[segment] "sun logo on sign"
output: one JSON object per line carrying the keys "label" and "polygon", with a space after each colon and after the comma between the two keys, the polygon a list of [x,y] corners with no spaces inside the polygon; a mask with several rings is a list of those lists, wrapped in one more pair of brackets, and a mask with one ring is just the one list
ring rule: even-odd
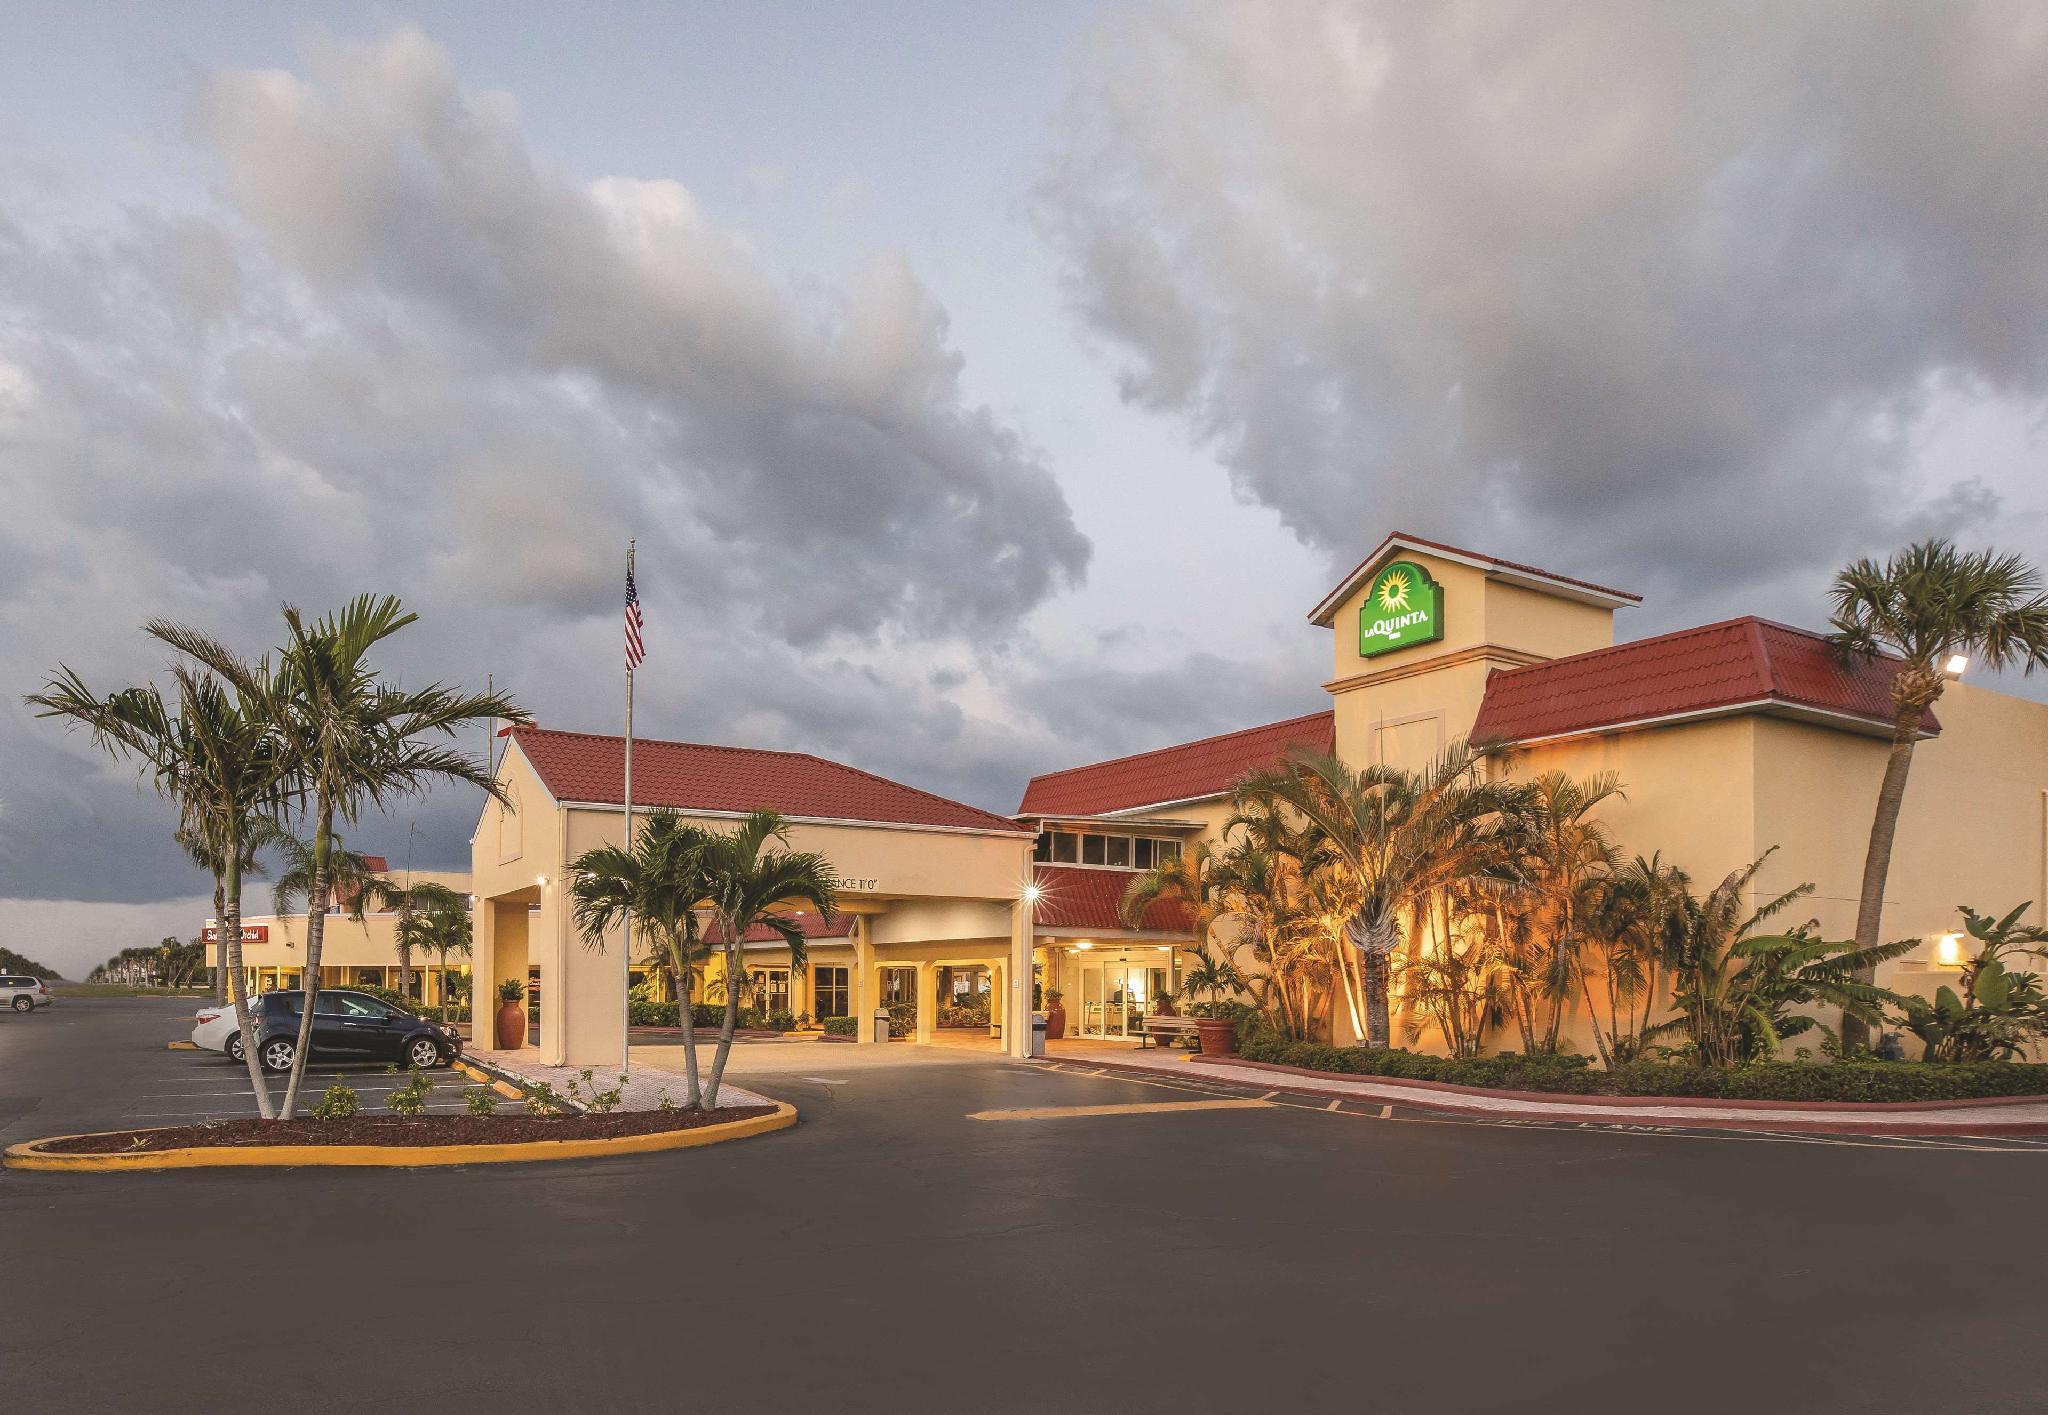
{"label": "sun logo on sign", "polygon": [[1400,613],[1410,609],[1410,597],[1411,581],[1405,572],[1395,571],[1385,577],[1378,588],[1377,596],[1381,609],[1389,613]]}

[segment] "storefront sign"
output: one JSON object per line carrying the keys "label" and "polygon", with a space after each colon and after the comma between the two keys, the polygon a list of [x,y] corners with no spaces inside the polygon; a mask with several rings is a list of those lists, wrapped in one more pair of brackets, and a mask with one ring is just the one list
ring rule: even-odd
{"label": "storefront sign", "polygon": [[1360,610],[1360,656],[1368,658],[1406,647],[1442,640],[1444,634],[1442,589],[1419,564],[1399,560],[1383,568],[1370,585]]}
{"label": "storefront sign", "polygon": [[[268,925],[243,925],[241,929],[242,941],[244,945],[266,943],[268,938]],[[218,928],[213,925],[205,925],[202,930],[202,942],[209,944],[216,943],[218,939]]]}

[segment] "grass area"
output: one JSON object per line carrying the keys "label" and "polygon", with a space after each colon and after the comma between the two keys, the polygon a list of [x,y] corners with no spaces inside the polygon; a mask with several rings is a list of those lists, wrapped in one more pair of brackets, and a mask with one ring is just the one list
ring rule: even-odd
{"label": "grass area", "polygon": [[50,985],[50,992],[59,997],[140,997],[147,996],[201,998],[212,998],[211,987],[173,988],[104,983],[59,983]]}

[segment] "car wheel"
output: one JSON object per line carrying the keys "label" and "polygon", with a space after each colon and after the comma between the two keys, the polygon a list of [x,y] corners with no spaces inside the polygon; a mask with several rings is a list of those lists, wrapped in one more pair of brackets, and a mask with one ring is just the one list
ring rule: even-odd
{"label": "car wheel", "polygon": [[292,1069],[296,1055],[295,1039],[280,1037],[259,1045],[259,1059],[265,1070],[275,1073],[287,1072]]}
{"label": "car wheel", "polygon": [[443,1065],[440,1048],[431,1038],[417,1037],[407,1045],[406,1052],[407,1063],[411,1067],[424,1070]]}
{"label": "car wheel", "polygon": [[12,1007],[16,1012],[25,1013],[32,1012],[35,1005],[33,999],[25,995],[19,995],[12,999]]}
{"label": "car wheel", "polygon": [[239,1064],[243,1062],[245,1057],[242,1040],[238,1032],[231,1033],[223,1049],[227,1059],[234,1063]]}

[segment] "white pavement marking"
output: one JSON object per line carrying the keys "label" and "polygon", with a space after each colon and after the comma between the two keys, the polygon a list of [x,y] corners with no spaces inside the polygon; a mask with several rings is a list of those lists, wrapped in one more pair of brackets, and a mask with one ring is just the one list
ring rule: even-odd
{"label": "white pavement marking", "polygon": [[849,1079],[839,1078],[829,1078],[810,1076],[798,1078],[804,1081],[831,1086],[837,1086],[850,1084]]}

